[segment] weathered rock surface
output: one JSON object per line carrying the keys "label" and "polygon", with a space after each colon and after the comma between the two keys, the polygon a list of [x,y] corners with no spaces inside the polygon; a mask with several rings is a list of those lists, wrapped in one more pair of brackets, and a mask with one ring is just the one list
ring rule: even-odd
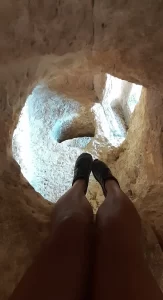
{"label": "weathered rock surface", "polygon": [[[163,2],[153,0],[131,1],[120,0],[82,1],[41,1],[15,1],[7,0],[0,3],[0,143],[0,230],[1,234],[0,261],[0,273],[4,275],[0,279],[0,299],[6,300],[39,250],[41,244],[49,234],[49,228],[50,216],[53,205],[38,195],[22,176],[19,167],[12,158],[12,135],[18,121],[19,115],[27,97],[38,83],[43,81],[49,84],[54,90],[83,103],[91,103],[96,101],[96,93],[94,89],[94,76],[100,72],[109,73],[129,81],[138,83],[150,89],[144,91],[140,103],[135,110],[126,141],[119,149],[115,150],[106,143],[107,137],[103,138],[99,148],[99,134],[97,134],[97,140],[88,145],[87,150],[97,154],[109,163],[119,180],[124,191],[130,195],[143,218],[152,226],[162,247],[163,231],[162,217],[163,213],[162,200],[163,189],[162,150],[162,115],[163,107],[162,103],[163,59],[163,41],[162,37],[163,29]],[[162,285],[162,272],[160,268],[162,264],[162,253],[155,237],[147,228],[146,235],[149,239],[147,250],[150,264],[158,281]],[[98,203],[102,202],[100,192],[93,189],[94,183],[92,182],[91,202],[95,197]],[[149,247],[151,242],[154,247]]]}

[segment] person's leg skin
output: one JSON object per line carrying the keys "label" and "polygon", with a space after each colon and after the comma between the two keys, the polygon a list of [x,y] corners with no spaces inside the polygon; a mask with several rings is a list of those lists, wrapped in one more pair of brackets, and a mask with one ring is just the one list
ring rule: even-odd
{"label": "person's leg skin", "polygon": [[96,220],[96,249],[94,265],[93,284],[93,300],[123,299],[126,300],[149,299],[162,300],[163,296],[148,267],[143,255],[142,244],[141,222],[138,214],[134,206],[127,196],[123,193],[118,184],[115,180],[108,180],[105,182],[106,198],[98,210]]}
{"label": "person's leg skin", "polygon": [[48,244],[37,257],[35,261],[26,273],[15,290],[10,300],[46,300],[44,299],[50,300],[54,299],[61,300],[82,300],[86,297],[89,272],[89,259],[92,235],[93,217],[92,209],[85,196],[86,184],[85,180],[77,178],[72,187],[64,196],[59,199],[54,208],[54,212],[52,218],[52,223],[53,229],[52,236]]}

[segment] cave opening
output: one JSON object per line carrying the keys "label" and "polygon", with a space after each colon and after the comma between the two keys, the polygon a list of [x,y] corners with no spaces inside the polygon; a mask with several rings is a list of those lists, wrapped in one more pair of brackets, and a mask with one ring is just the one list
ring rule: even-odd
{"label": "cave opening", "polygon": [[55,202],[71,185],[74,164],[77,157],[83,152],[89,152],[95,157],[109,151],[113,151],[125,141],[131,118],[136,105],[139,101],[142,87],[133,83],[128,82],[105,73],[105,81],[102,87],[98,88],[100,82],[98,74],[94,79],[95,100],[91,103],[80,103],[76,100],[52,90],[45,84],[41,84],[37,85],[28,97],[20,115],[18,123],[13,135],[12,146],[13,156],[19,164],[22,172],[25,177],[34,188],[37,191],[46,199]]}

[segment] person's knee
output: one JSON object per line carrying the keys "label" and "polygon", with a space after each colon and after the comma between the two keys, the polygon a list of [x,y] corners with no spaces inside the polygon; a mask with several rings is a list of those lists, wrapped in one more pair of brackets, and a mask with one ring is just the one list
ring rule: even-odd
{"label": "person's knee", "polygon": [[53,246],[56,251],[65,251],[65,248],[70,253],[73,251],[80,251],[80,249],[84,249],[83,248],[85,244],[87,250],[89,244],[90,244],[92,232],[92,225],[91,221],[87,219],[84,215],[78,212],[72,212],[74,213],[64,214],[64,216],[56,220],[52,230],[51,240],[50,241]]}
{"label": "person's knee", "polygon": [[89,222],[90,224],[90,219],[83,213],[79,211],[74,212],[70,213],[69,213],[65,216],[63,218],[61,222],[64,226],[69,227],[73,226],[74,227],[84,226],[88,224]]}
{"label": "person's knee", "polygon": [[78,234],[79,234],[84,231],[87,231],[93,222],[93,219],[91,215],[90,216],[90,217],[79,211],[73,212],[68,211],[70,212],[65,213],[65,211],[63,215],[60,214],[55,220],[54,226],[53,227],[55,232],[60,232],[60,234],[65,234],[69,235],[77,233]]}
{"label": "person's knee", "polygon": [[58,224],[63,224],[63,227],[65,223],[72,224],[78,223],[77,227],[80,224],[89,223],[92,221],[93,217],[93,211],[91,206],[89,202],[83,201],[79,206],[77,202],[77,205],[74,204],[73,208],[68,205],[61,205],[61,203],[56,203],[56,204],[52,213],[52,227],[54,227]]}
{"label": "person's knee", "polygon": [[111,231],[113,233],[119,234],[125,231],[127,232],[131,230],[131,231],[139,233],[141,232],[141,221],[137,211],[130,199],[122,192],[121,194],[117,195],[111,199],[110,200],[108,199],[104,201],[98,210],[96,217],[96,226],[100,228],[102,230],[107,232]]}

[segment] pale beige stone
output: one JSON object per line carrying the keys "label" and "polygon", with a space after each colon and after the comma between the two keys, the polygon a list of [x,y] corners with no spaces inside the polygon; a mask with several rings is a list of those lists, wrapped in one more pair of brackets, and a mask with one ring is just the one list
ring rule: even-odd
{"label": "pale beige stone", "polygon": [[[40,248],[41,244],[49,234],[50,215],[53,205],[35,192],[22,175],[19,167],[12,157],[12,135],[18,121],[19,115],[27,97],[38,83],[44,81],[56,91],[73,98],[82,103],[95,103],[98,93],[94,87],[94,76],[100,73],[109,73],[126,80],[137,83],[149,88],[143,92],[141,100],[134,113],[126,141],[119,149],[115,149],[106,144],[107,139],[103,138],[100,147],[98,143],[99,133],[96,140],[86,149],[94,151],[111,166],[125,192],[131,196],[142,216],[154,230],[157,238],[150,235],[150,229],[145,231],[150,240],[147,249],[150,264],[157,279],[161,286],[162,271],[159,267],[162,263],[162,254],[158,241],[162,248],[163,230],[162,218],[163,214],[162,199],[163,192],[162,187],[163,178],[162,151],[162,133],[163,129],[162,118],[163,105],[162,101],[163,83],[163,17],[163,5],[161,1],[127,1],[114,0],[86,1],[64,1],[60,2],[35,0],[30,2],[5,0],[0,2],[0,234],[0,273],[2,274],[0,282],[0,299],[5,300],[7,299]],[[90,193],[90,201],[101,203],[102,199],[101,193],[96,189]],[[152,242],[154,247],[149,247]]]}

